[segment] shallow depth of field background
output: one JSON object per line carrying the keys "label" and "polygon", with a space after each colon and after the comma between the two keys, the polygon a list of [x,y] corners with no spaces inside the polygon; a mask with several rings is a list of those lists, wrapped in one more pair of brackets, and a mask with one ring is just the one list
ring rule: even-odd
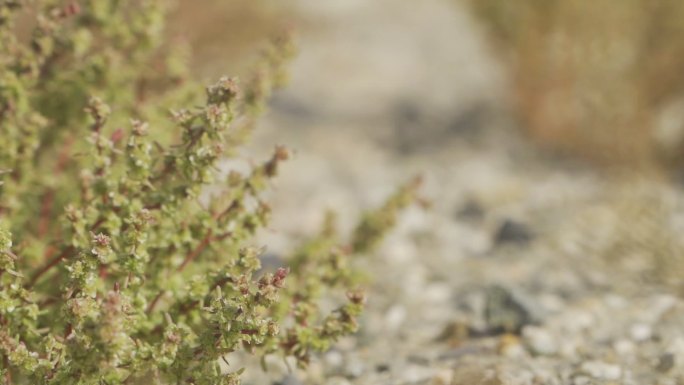
{"label": "shallow depth of field background", "polygon": [[[368,308],[358,336],[342,343],[311,372],[318,371],[361,384],[389,383],[470,384],[512,384],[532,382],[487,382],[477,374],[495,364],[500,378],[528,378],[531,371],[539,383],[565,383],[568,377],[659,383],[662,379],[684,378],[684,312],[681,297],[684,292],[684,195],[681,187],[684,164],[684,4],[678,0],[528,0],[510,1],[488,0],[327,0],[180,0],[169,33],[192,48],[192,67],[200,80],[243,72],[269,37],[283,27],[295,29],[300,53],[290,67],[290,85],[275,94],[251,146],[249,156],[260,159],[277,143],[294,149],[294,159],[284,166],[272,192],[273,222],[261,236],[270,256],[284,255],[298,240],[316,232],[327,208],[338,212],[342,232],[351,228],[361,210],[379,204],[398,184],[419,173],[425,177],[424,193],[432,208],[410,209],[376,256],[359,262],[370,275]],[[481,309],[498,287],[520,294],[547,312],[538,323],[513,337],[492,333],[472,339],[467,330],[491,330],[493,320]],[[676,363],[662,372],[653,366],[670,353]],[[632,331],[649,330],[648,338],[636,341]],[[502,315],[522,309],[505,302]],[[410,382],[427,376],[434,382]],[[459,366],[471,354],[474,362]],[[391,368],[379,372],[373,365]]]}
{"label": "shallow depth of field background", "polygon": [[[597,235],[583,225],[592,221],[605,222],[604,232],[614,234],[615,240],[596,239],[601,249],[590,253],[593,260],[618,262],[641,277],[655,274],[662,283],[677,279],[682,261],[677,219],[684,154],[684,28],[684,6],[680,1],[560,1],[434,0],[416,3],[389,0],[367,1],[260,0],[198,1],[180,0],[168,32],[177,42],[190,45],[193,73],[207,81],[222,74],[241,75],[270,37],[286,27],[296,32],[299,54],[290,67],[290,86],[276,93],[251,149],[264,154],[275,144],[289,145],[297,154],[274,191],[276,214],[272,232],[263,235],[273,251],[285,250],[293,239],[316,231],[325,209],[339,211],[343,228],[350,227],[361,209],[379,203],[397,184],[418,172],[426,176],[426,192],[438,213],[448,216],[473,203],[489,209],[493,218],[483,231],[493,232],[510,217],[531,223],[544,243],[562,243],[549,234],[570,234],[567,226],[590,235],[578,244],[592,243]],[[459,243],[465,234],[440,235],[450,243]],[[520,201],[532,200],[534,207],[516,208]],[[472,247],[485,249],[492,239]]]}
{"label": "shallow depth of field background", "polygon": [[434,0],[422,2],[341,0],[323,2],[310,0],[252,1],[180,0],[168,33],[192,49],[191,62],[197,77],[208,80],[223,74],[241,74],[272,35],[285,28],[295,30],[300,53],[290,67],[290,85],[275,95],[252,149],[258,153],[278,143],[288,145],[298,154],[287,168],[273,199],[282,206],[272,233],[265,235],[275,249],[285,248],[291,238],[315,231],[326,207],[340,212],[343,226],[350,226],[359,210],[381,201],[397,183],[417,172],[427,176],[427,192],[438,211],[453,213],[471,202],[500,211],[498,221],[517,216],[529,221],[541,220],[514,207],[519,199],[538,199],[535,211],[550,203],[543,224],[545,234],[590,217],[606,212],[607,227],[620,241],[599,241],[603,245],[595,260],[645,258],[646,262],[633,262],[640,277],[656,270],[676,278],[681,257],[678,238],[679,220],[664,218],[662,211],[674,215],[679,201],[684,160],[684,70],[684,3],[674,0],[648,2],[596,0],[560,1]]}
{"label": "shallow depth of field background", "polygon": [[[387,107],[381,95],[394,100],[393,119],[415,119],[422,111],[409,100],[416,97],[441,108],[439,119],[459,119],[445,114],[482,114],[479,103],[493,103],[496,110],[504,110],[522,134],[552,153],[590,161],[593,165],[635,169],[649,173],[667,170],[676,173],[681,163],[684,134],[684,47],[683,4],[676,0],[644,1],[548,1],[446,0],[438,4],[403,4],[397,1],[381,1],[369,4],[359,1],[220,1],[180,1],[172,31],[192,42],[194,68],[204,76],[227,72],[238,72],[266,37],[287,25],[299,32],[302,55],[294,73],[296,84],[318,96],[355,102],[366,96],[362,106],[350,107],[349,114]],[[412,139],[428,135],[420,124],[400,128]],[[332,101],[323,99],[317,109],[327,109]],[[312,84],[302,85],[304,75]],[[294,104],[298,101],[283,99],[283,103]]]}

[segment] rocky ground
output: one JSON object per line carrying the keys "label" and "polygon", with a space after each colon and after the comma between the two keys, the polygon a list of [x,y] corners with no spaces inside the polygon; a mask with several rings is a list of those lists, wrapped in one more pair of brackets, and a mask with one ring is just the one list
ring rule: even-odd
{"label": "rocky ground", "polygon": [[505,74],[488,51],[476,24],[454,2],[434,0],[415,2],[392,0],[292,0],[294,13],[299,15],[301,53],[292,66],[292,81],[288,89],[276,95],[271,111],[257,134],[253,150],[264,155],[274,144],[285,144],[296,151],[295,159],[285,166],[273,192],[274,222],[262,238],[273,254],[285,252],[296,239],[315,232],[327,207],[339,212],[342,229],[350,229],[361,209],[379,204],[399,183],[420,172],[425,178],[424,195],[433,202],[430,209],[413,208],[404,214],[398,229],[385,241],[379,253],[362,264],[371,274],[368,306],[358,335],[340,342],[336,348],[316,360],[308,371],[289,372],[283,367],[264,375],[253,373],[247,384],[492,384],[684,384],[684,302],[681,298],[684,246],[678,236],[684,226],[684,202],[680,189],[655,180],[616,180],[580,164],[569,164],[537,151],[518,136],[505,108]]}

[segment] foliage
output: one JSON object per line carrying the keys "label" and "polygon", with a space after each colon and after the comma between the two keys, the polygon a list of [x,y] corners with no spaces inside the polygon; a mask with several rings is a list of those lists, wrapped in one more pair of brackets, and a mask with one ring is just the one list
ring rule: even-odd
{"label": "foliage", "polygon": [[623,164],[633,167],[671,166],[680,167],[684,158],[684,121],[682,117],[684,78],[681,68],[684,63],[684,30],[681,20],[684,15],[684,3],[677,0],[639,1],[582,0],[576,1],[548,0],[501,1],[497,0],[467,0],[477,17],[483,21],[493,39],[507,56],[512,74],[515,106],[526,128],[534,138],[556,150],[580,155],[603,164]]}
{"label": "foliage", "polygon": [[[304,366],[312,353],[327,349],[338,337],[355,331],[365,296],[354,287],[351,256],[368,252],[396,220],[397,212],[413,201],[417,184],[409,183],[381,208],[366,215],[349,243],[338,238],[330,219],[321,234],[303,245],[291,258],[291,266],[266,273],[260,266],[260,249],[253,246],[255,231],[267,223],[271,209],[261,196],[290,152],[278,146],[272,156],[246,174],[232,172],[225,177],[217,168],[217,160],[236,155],[273,89],[284,82],[283,65],[292,54],[292,45],[287,36],[276,38],[254,66],[253,75],[244,82],[226,76],[207,88],[203,103],[186,70],[187,47],[164,44],[164,0],[83,0],[78,2],[2,0],[0,4],[0,339],[0,375],[7,384],[238,384],[241,371],[229,371],[219,363],[228,354],[239,351],[293,356]],[[347,301],[331,314],[323,315],[316,305],[322,296],[347,291]],[[220,186],[222,193],[208,199],[202,192],[209,186]],[[193,105],[168,112],[166,106]]]}

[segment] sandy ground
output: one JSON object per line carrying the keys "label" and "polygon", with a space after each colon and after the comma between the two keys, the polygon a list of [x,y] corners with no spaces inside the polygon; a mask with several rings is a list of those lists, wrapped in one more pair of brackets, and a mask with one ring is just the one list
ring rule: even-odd
{"label": "sandy ground", "polygon": [[290,87],[277,94],[250,150],[258,158],[279,143],[294,149],[296,158],[284,167],[272,194],[274,213],[272,226],[261,235],[271,254],[285,253],[297,239],[317,231],[326,208],[338,212],[343,231],[351,228],[362,209],[379,204],[400,183],[418,172],[425,177],[424,195],[434,203],[430,210],[413,208],[404,214],[398,229],[385,241],[378,255],[361,263],[374,276],[360,334],[342,341],[334,350],[317,359],[309,370],[289,373],[278,366],[268,374],[252,373],[245,383],[325,384],[680,384],[684,379],[684,302],[680,299],[683,246],[678,236],[684,226],[684,206],[679,190],[656,181],[616,181],[580,165],[563,163],[534,149],[519,137],[506,109],[506,75],[487,47],[477,25],[453,1],[345,0],[292,0],[292,11],[300,22],[300,54],[292,65]]}

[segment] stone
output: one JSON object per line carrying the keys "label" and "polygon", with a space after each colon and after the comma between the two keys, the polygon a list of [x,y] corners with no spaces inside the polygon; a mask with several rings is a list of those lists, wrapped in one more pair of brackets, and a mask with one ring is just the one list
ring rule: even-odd
{"label": "stone", "polygon": [[652,335],[652,329],[649,325],[641,323],[633,325],[630,329],[630,335],[632,339],[636,342],[643,342],[651,339]]}
{"label": "stone", "polygon": [[364,362],[359,358],[355,356],[350,356],[347,360],[344,371],[346,376],[349,378],[356,378],[361,376],[365,370],[366,366]]}
{"label": "stone", "polygon": [[526,244],[533,240],[533,235],[530,229],[526,224],[509,219],[505,219],[499,227],[494,238],[494,243],[499,246],[507,244]]}
{"label": "stone", "polygon": [[344,363],[344,358],[341,352],[337,350],[333,349],[324,354],[323,359],[327,367],[331,368],[336,370],[342,367]]}
{"label": "stone", "polygon": [[558,344],[556,339],[550,332],[543,328],[535,326],[526,326],[522,331],[523,340],[532,353],[539,355],[552,355],[558,353]]}
{"label": "stone", "polygon": [[670,353],[667,353],[663,354],[659,357],[658,362],[655,369],[662,373],[666,373],[670,371],[675,365],[675,358],[674,354]]}
{"label": "stone", "polygon": [[435,373],[431,380],[430,385],[451,385],[453,377],[453,371],[449,369],[441,369]]}
{"label": "stone", "polygon": [[492,286],[486,290],[485,311],[485,319],[488,332],[492,334],[513,333],[518,335],[523,327],[533,322],[533,317],[530,311],[506,288],[499,286]]}
{"label": "stone", "polygon": [[608,363],[600,361],[587,361],[582,364],[580,368],[581,372],[592,377],[596,379],[603,380],[618,380],[622,375],[622,369],[619,365],[613,364]]}
{"label": "stone", "polygon": [[477,201],[471,199],[465,202],[456,212],[456,218],[466,221],[479,221],[483,219],[485,214],[484,209]]}
{"label": "stone", "polygon": [[476,384],[481,385],[503,385],[503,383],[498,377],[496,372],[492,369],[476,365],[463,365],[455,368],[453,372],[453,377],[451,385],[472,385]]}

